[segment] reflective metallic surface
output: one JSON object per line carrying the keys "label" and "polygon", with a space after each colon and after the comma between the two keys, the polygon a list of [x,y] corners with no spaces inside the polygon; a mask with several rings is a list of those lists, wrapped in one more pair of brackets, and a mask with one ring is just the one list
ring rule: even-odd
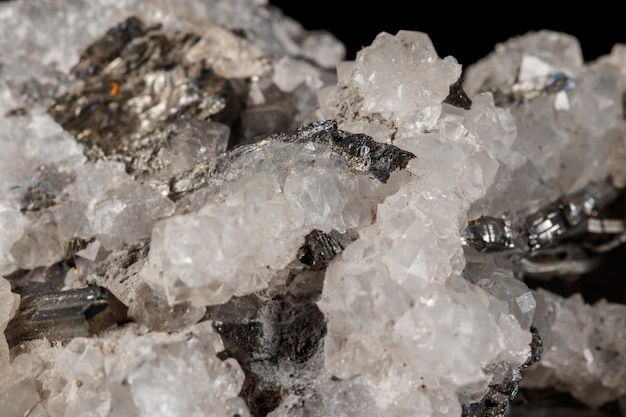
{"label": "reflective metallic surface", "polygon": [[463,245],[485,252],[512,250],[522,253],[521,268],[525,275],[551,275],[555,276],[587,273],[597,268],[601,263],[601,255],[618,247],[626,242],[626,219],[602,218],[602,210],[617,198],[620,192],[609,180],[590,184],[581,190],[570,195],[564,195],[525,217],[523,224],[517,227],[512,227],[512,221],[506,216],[499,218],[484,216],[469,222],[467,227],[460,233]]}
{"label": "reflective metallic surface", "polygon": [[104,288],[95,286],[85,288],[30,294],[22,297],[19,310],[13,319],[9,323],[5,332],[9,346],[15,346],[25,341],[40,338],[46,338],[50,341],[66,341],[74,337],[93,335],[115,324],[126,321],[126,308],[111,292]]}

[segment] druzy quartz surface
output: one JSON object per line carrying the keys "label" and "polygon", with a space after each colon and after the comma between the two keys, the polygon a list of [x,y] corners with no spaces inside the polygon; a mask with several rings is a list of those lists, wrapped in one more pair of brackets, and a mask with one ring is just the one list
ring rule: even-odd
{"label": "druzy quartz surface", "polygon": [[453,56],[440,57],[426,32],[381,33],[347,62],[343,45],[327,31],[309,31],[264,0],[43,2],[13,1],[0,4],[0,417],[164,416],[335,416],[496,417],[541,415],[602,417],[626,415],[626,298],[617,285],[604,284],[605,293],[590,292],[586,283],[616,279],[626,235],[624,95],[626,91],[626,49],[622,44],[593,62],[584,62],[579,44],[571,35],[546,30],[528,33],[494,46],[494,52],[464,69]]}

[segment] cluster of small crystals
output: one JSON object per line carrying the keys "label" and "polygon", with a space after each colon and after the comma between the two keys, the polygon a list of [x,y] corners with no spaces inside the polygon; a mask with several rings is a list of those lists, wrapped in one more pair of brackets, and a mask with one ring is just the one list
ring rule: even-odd
{"label": "cluster of small crystals", "polygon": [[213,305],[225,303],[234,295],[241,296],[267,288],[270,280],[292,262],[305,237],[312,229],[345,232],[371,222],[371,213],[378,199],[372,198],[379,184],[346,171],[346,164],[326,147],[312,143],[304,144],[290,144],[269,139],[259,143],[237,159],[237,164],[221,176],[213,178],[219,185],[214,196],[196,212],[172,217],[159,222],[153,230],[148,264],[142,273],[146,281],[156,288],[161,288],[172,305],[181,300],[190,300],[197,305]]}
{"label": "cluster of small crystals", "polygon": [[402,31],[395,36],[384,32],[378,35],[368,48],[368,52],[357,54],[355,62],[345,61],[337,66],[338,87],[327,87],[321,90],[318,95],[322,104],[322,117],[333,118],[339,121],[341,128],[350,131],[365,133],[382,142],[387,142],[396,137],[406,137],[433,129],[441,115],[441,104],[448,95],[450,86],[458,80],[461,74],[461,67],[453,57],[439,58],[435,52],[431,41],[427,34]]}
{"label": "cluster of small crystals", "polygon": [[[539,31],[515,38],[497,46],[494,52],[467,69],[465,81],[468,92],[491,91],[496,95],[508,95],[502,103],[516,118],[517,135],[507,159],[502,160],[494,184],[486,196],[475,203],[470,211],[476,216],[482,214],[496,215],[514,211],[523,216],[552,200],[557,196],[579,190],[590,182],[610,178],[617,187],[623,187],[626,177],[624,159],[626,152],[623,113],[623,92],[626,81],[624,45],[616,45],[609,54],[589,63],[584,63],[578,41],[567,34]],[[536,388],[557,387],[570,393],[579,400],[594,407],[613,401],[626,393],[624,355],[625,337],[624,306],[603,301],[592,306],[584,303],[579,295],[566,299],[542,290],[533,294],[537,304],[533,324],[538,328],[544,343],[544,356],[538,365],[530,368],[521,384]],[[561,88],[539,94],[536,87],[556,74],[562,74],[569,79]],[[496,271],[495,267],[483,267],[482,274]]]}
{"label": "cluster of small crystals", "polygon": [[[248,0],[199,2],[187,1],[157,0],[147,3],[135,0],[113,1],[99,1],[97,6],[83,2],[47,2],[35,5],[22,2],[10,2],[2,5],[3,53],[0,59],[6,71],[13,75],[9,83],[12,88],[21,88],[24,81],[27,87],[35,87],[43,91],[50,89],[77,61],[82,50],[112,26],[135,14],[148,21],[161,23],[170,28],[195,32],[207,36],[194,52],[199,55],[204,54],[211,62],[216,71],[239,77],[257,75],[264,70],[259,58],[266,55],[282,58],[280,68],[291,65],[293,70],[291,76],[314,82],[318,74],[311,70],[312,65],[305,65],[306,60],[295,60],[288,57],[301,57],[323,68],[333,68],[345,55],[345,47],[326,31],[308,32],[297,22],[284,15],[278,10],[267,6],[267,0]],[[245,33],[246,41],[233,35],[229,30],[237,30]],[[211,55],[205,55],[210,47]],[[292,82],[284,81],[288,84],[297,85]]]}
{"label": "cluster of small crystals", "polygon": [[[101,2],[97,5],[49,2],[35,7],[23,2],[4,3],[0,22],[3,28],[0,88],[2,114],[28,106],[34,100],[45,106],[52,95],[63,91],[67,70],[76,63],[80,51],[108,28],[134,13],[139,13],[147,20],[161,22],[173,28],[195,29],[206,35],[190,54],[208,57],[217,72],[223,71],[230,77],[257,77],[267,71],[269,57],[280,56],[277,72],[291,64],[290,77],[284,77],[288,92],[296,85],[309,83],[311,92],[322,85],[320,70],[302,60],[295,60],[291,55],[305,56],[331,67],[343,56],[343,46],[324,33],[307,33],[296,23],[263,6],[264,2],[243,1],[237,2],[152,2],[148,8],[143,2],[127,1],[122,5],[117,2]],[[156,219],[169,216],[173,210],[173,204],[158,193],[133,182],[120,164],[108,162],[96,166],[85,165],[82,151],[73,138],[36,106],[26,117],[6,117],[2,119],[3,143],[0,183],[5,191],[0,198],[0,222],[3,226],[4,237],[0,246],[0,273],[8,274],[16,270],[47,266],[63,258],[68,241],[73,237],[88,239],[95,235],[108,250],[150,236],[151,223]],[[51,190],[57,193],[47,201],[38,194],[37,219],[27,219],[19,210],[31,212],[23,198],[24,190]],[[212,22],[227,24],[247,32],[248,43]],[[264,100],[262,92],[252,89],[251,94],[256,102]],[[324,58],[313,45],[324,45]],[[193,162],[196,155],[187,155],[186,165]],[[207,55],[206,42],[210,42],[211,54]],[[44,22],[57,21],[53,26]],[[45,81],[48,87],[38,85]],[[56,75],[43,76],[49,72]]]}
{"label": "cluster of small crystals", "polygon": [[472,207],[471,216],[496,215],[513,211],[531,212],[553,200],[555,196],[572,193],[592,182],[604,180],[610,175],[616,186],[622,187],[625,179],[622,94],[625,79],[622,73],[624,61],[620,62],[616,49],[613,53],[594,62],[584,64],[579,44],[576,38],[566,34],[546,31],[539,31],[499,44],[493,53],[466,69],[464,85],[469,95],[484,91],[492,91],[503,107],[508,108],[515,117],[517,134],[510,151],[501,159],[496,181],[487,196]]}
{"label": "cluster of small crystals", "polygon": [[626,394],[626,367],[624,363],[624,355],[626,351],[626,306],[601,300],[593,305],[586,304],[579,294],[564,298],[544,290],[539,289],[533,293],[537,302],[536,320],[539,330],[543,335],[544,351],[541,361],[535,366],[530,368],[522,383],[526,387],[536,388],[555,387],[572,394],[575,398],[593,408],[597,408]]}
{"label": "cluster of small crystals", "polygon": [[[532,291],[489,256],[468,256],[459,233],[476,214],[526,213],[559,195],[610,175],[617,184],[624,184],[622,96],[626,82],[626,54],[620,47],[596,62],[584,65],[577,40],[563,34],[539,31],[510,41],[467,71],[465,88],[472,104],[458,107],[448,98],[463,69],[453,57],[440,58],[427,34],[416,32],[382,33],[351,62],[341,62],[344,47],[327,33],[308,33],[261,0],[114,2],[107,0],[96,5],[82,2],[5,3],[0,7],[0,24],[8,36],[0,40],[0,133],[0,332],[19,307],[20,296],[12,292],[10,278],[66,261],[71,247],[75,268],[65,271],[64,288],[93,284],[107,285],[130,309],[135,320],[91,338],[79,337],[65,344],[43,340],[25,341],[12,349],[0,336],[0,410],[8,416],[247,416],[250,400],[241,393],[281,391],[282,404],[255,414],[277,417],[346,415],[431,417],[461,415],[530,361],[534,325],[546,349],[542,360],[524,372],[528,387],[558,386],[593,407],[624,395],[626,328],[624,307],[604,302],[587,306],[579,296],[565,299],[543,290]],[[250,80],[249,102],[265,103],[268,82],[295,98],[297,123],[319,119],[337,121],[309,125],[308,130],[332,130],[341,141],[358,132],[402,150],[409,163],[389,166],[390,177],[375,178],[354,167],[377,163],[369,147],[358,141],[359,157],[343,155],[326,142],[291,140],[307,133],[305,128],[286,139],[277,134],[219,155],[187,154],[160,174],[170,177],[170,182],[137,181],[120,162],[108,160],[88,161],[79,142],[44,111],[68,85],[69,72],[86,46],[118,22],[135,15],[147,22],[201,34],[189,55],[191,61],[205,59],[220,76]],[[264,296],[292,297],[299,284],[301,292],[285,305],[315,298],[326,324],[304,322],[314,335],[299,338],[285,316],[274,320],[287,328],[289,348],[312,355],[296,367],[297,358],[274,358],[277,330],[263,314]],[[306,269],[298,252],[314,230],[317,236],[350,236],[345,247],[336,242],[324,265]],[[216,329],[240,326],[252,333],[219,337],[206,317],[218,317]],[[317,90],[327,84],[326,70],[337,65],[337,84]],[[207,143],[226,139],[223,134],[207,133]]]}
{"label": "cluster of small crystals", "polygon": [[[459,392],[480,400],[493,376],[484,371],[488,365],[503,361],[519,367],[529,353],[530,334],[528,322],[522,327],[505,300],[498,299],[460,278],[465,264],[458,230],[467,222],[466,213],[471,203],[482,197],[493,182],[499,159],[505,156],[515,137],[515,122],[510,114],[494,105],[491,95],[475,96],[470,111],[442,104],[460,73],[459,64],[452,58],[440,59],[427,36],[421,33],[401,31],[395,36],[381,33],[370,46],[360,51],[350,70],[340,73],[337,90],[321,92],[320,110],[324,117],[339,119],[339,127],[354,126],[355,121],[375,120],[375,130],[382,126],[395,130],[394,144],[417,155],[407,166],[408,174],[398,192],[378,204],[376,222],[360,231],[358,237],[327,270],[320,306],[328,320],[328,334],[325,341],[325,364],[329,371],[342,378],[359,380],[361,385],[377,392],[375,403],[363,415],[400,415],[431,416],[460,415]],[[398,88],[385,89],[387,74],[395,74]],[[350,96],[350,114],[339,103],[343,103]],[[366,88],[361,80],[370,80]]]}
{"label": "cluster of small crystals", "polygon": [[[243,401],[238,395],[244,376],[237,363],[233,359],[220,360],[216,355],[223,347],[219,336],[214,331],[210,322],[203,322],[178,333],[147,332],[136,326],[130,326],[98,338],[76,338],[64,346],[52,345],[45,340],[33,342],[27,352],[16,357],[11,365],[15,373],[11,379],[3,380],[3,391],[0,397],[0,409],[4,416],[110,416],[125,417],[182,415],[197,417],[207,416],[207,410],[218,416],[250,415]],[[45,393],[45,399],[41,401],[38,392]]]}
{"label": "cluster of small crystals", "polygon": [[[143,251],[150,239],[156,221],[176,214],[177,206],[160,182],[155,185],[153,177],[140,181],[129,173],[123,163],[105,159],[88,160],[82,144],[54,120],[46,110],[71,84],[70,72],[87,46],[132,15],[151,25],[162,24],[165,29],[193,31],[201,38],[188,53],[189,62],[205,60],[219,76],[250,81],[249,103],[274,105],[265,92],[273,86],[282,94],[292,94],[296,108],[294,120],[305,121],[314,108],[315,91],[327,81],[328,75],[345,53],[345,47],[326,31],[309,32],[264,1],[157,1],[148,3],[130,0],[122,2],[41,2],[36,5],[15,1],[0,4],[0,141],[0,330],[0,408],[2,416],[58,416],[207,415],[248,415],[244,402],[239,396],[244,374],[234,360],[220,361],[215,354],[223,349],[208,320],[194,328],[187,327],[201,319],[203,310],[185,306],[170,307],[156,296],[138,272],[144,262]],[[49,268],[58,265],[64,275],[57,290],[106,282],[107,287],[126,304],[143,327],[132,324],[92,339],[78,338],[66,345],[27,340],[10,351],[3,331],[19,307],[20,296],[11,290],[14,277],[25,277],[45,286]],[[171,125],[175,144],[164,152],[169,166],[157,174],[171,177],[208,157],[227,148],[229,126],[203,121],[201,126],[210,128],[199,137],[183,123]],[[326,215],[347,203],[342,194],[358,194],[359,178],[347,181],[316,183],[321,189],[309,196],[317,205],[319,195],[330,195],[334,203],[318,206],[318,220],[311,224],[324,227],[344,220],[326,220]],[[247,196],[245,181],[240,182],[240,202],[204,210],[230,233],[237,227],[218,218],[249,200],[249,223],[257,220],[254,201],[276,192],[277,183],[264,182],[265,188],[246,187],[255,192]],[[280,184],[290,191],[285,193],[293,202],[308,198],[295,181],[309,175],[327,180],[331,176],[314,167]],[[212,298],[203,300],[202,306],[226,301],[231,295],[248,293],[259,288],[234,281],[226,292],[216,290]],[[273,265],[295,255],[286,248],[260,246],[255,249],[268,252],[271,259],[259,261]],[[283,214],[265,206],[266,221],[291,218],[285,203]],[[295,224],[286,225],[295,252],[301,243],[292,239],[304,236]],[[300,149],[312,158],[331,161],[333,157],[323,150]],[[215,250],[218,266],[222,255],[230,258],[233,252]],[[146,329],[175,330],[169,334],[151,333]],[[236,242],[235,252],[246,247],[246,239]],[[244,126],[266,122],[247,119]],[[225,273],[230,265],[218,271],[228,278],[237,278]],[[172,227],[163,224],[155,232]],[[360,222],[355,216],[345,222]],[[258,256],[251,248],[248,256]],[[156,238],[155,253],[161,242]]]}
{"label": "cluster of small crystals", "polygon": [[[413,415],[446,415],[454,406],[453,401],[439,402],[436,392],[452,385],[457,392],[465,384],[478,384],[487,363],[503,357],[512,362],[519,361],[524,338],[511,324],[502,321],[511,313],[528,329],[531,322],[540,328],[540,335],[557,343],[547,345],[547,359],[540,369],[549,369],[550,378],[536,379],[532,386],[545,388],[556,385],[595,407],[623,395],[623,324],[620,305],[578,306],[578,320],[591,320],[583,327],[589,331],[602,319],[602,337],[594,338],[580,333],[580,321],[566,321],[567,307],[550,326],[540,314],[533,318],[536,301],[524,284],[501,272],[493,259],[476,270],[466,270],[464,275],[494,297],[474,296],[455,277],[464,266],[456,230],[471,216],[519,211],[525,214],[564,193],[610,176],[617,186],[624,182],[624,142],[622,113],[623,65],[619,48],[596,62],[584,65],[577,41],[569,35],[548,32],[532,33],[499,46],[493,54],[466,71],[466,85],[473,102],[469,112],[430,103],[400,108],[409,115],[403,120],[400,112],[389,112],[386,103],[398,103],[411,94],[410,85],[440,86],[440,90],[420,96],[441,98],[448,91],[435,81],[412,75],[393,81],[407,90],[377,86],[375,80],[389,74],[403,74],[398,67],[420,68],[419,73],[444,77],[454,69],[444,70],[424,35],[400,32],[395,38],[383,33],[339,73],[338,87],[320,92],[322,115],[338,119],[342,128],[358,126],[378,138],[377,134],[395,132],[393,143],[418,155],[406,168],[414,174],[411,181],[377,208],[377,222],[359,233],[360,237],[328,268],[320,307],[327,317],[329,332],[325,343],[326,367],[336,375],[364,378],[388,394],[375,397],[386,414],[414,406]],[[494,107],[495,88],[508,88],[514,82],[530,85],[513,92],[508,112]],[[571,80],[552,95],[538,89],[548,76],[563,73]],[[415,116],[424,111],[433,121],[416,130]],[[394,381],[402,388],[391,392],[381,387]],[[509,345],[495,343],[501,331]],[[462,328],[472,335],[464,340]],[[373,81],[366,88],[361,80]],[[363,119],[372,122],[363,128]],[[483,297],[483,306],[476,304]]]}
{"label": "cluster of small crystals", "polygon": [[[0,119],[4,134],[3,145],[5,150],[0,157],[3,170],[0,180],[3,188],[10,191],[0,196],[0,216],[4,232],[0,262],[0,273],[7,274],[17,271],[49,266],[65,258],[69,242],[75,238],[89,239],[94,236],[106,250],[116,249],[127,243],[149,238],[153,222],[157,219],[171,215],[174,210],[174,203],[158,192],[136,182],[125,171],[123,164],[114,162],[101,162],[87,164],[79,146],[71,136],[65,132],[47,115],[34,113],[26,117]],[[48,200],[39,194],[52,194]]]}

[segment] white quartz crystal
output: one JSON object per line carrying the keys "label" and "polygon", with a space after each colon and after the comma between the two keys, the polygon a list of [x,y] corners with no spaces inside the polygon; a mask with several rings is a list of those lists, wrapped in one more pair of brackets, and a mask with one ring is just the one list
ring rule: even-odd
{"label": "white quartz crystal", "polygon": [[[4,333],[7,324],[14,315],[19,305],[20,296],[11,292],[10,282],[0,276],[0,332]],[[0,364],[3,364],[3,371],[0,371],[0,378],[4,379],[7,375],[4,371],[4,364],[7,364],[9,359],[9,351],[5,337],[0,337]]]}
{"label": "white quartz crystal", "polygon": [[[37,113],[32,115],[0,119],[0,125],[6,124],[2,135],[4,150],[0,156],[0,183],[7,192],[0,197],[0,224],[6,225],[5,237],[0,245],[3,251],[0,257],[0,271],[7,274],[19,269],[30,269],[42,266],[49,266],[63,259],[69,242],[74,237],[89,239],[95,236],[108,250],[149,237],[152,224],[156,219],[170,215],[174,209],[174,204],[156,191],[137,183],[125,172],[123,164],[112,162],[87,163],[79,145],[47,115]],[[20,212],[21,202],[30,186],[54,195],[53,204],[40,210]]]}
{"label": "white quartz crystal", "polygon": [[[338,119],[340,128],[351,131],[363,131],[380,141],[387,142],[395,136],[400,137],[424,132],[434,127],[441,113],[442,103],[449,93],[449,88],[461,75],[461,67],[453,57],[439,59],[428,35],[420,32],[401,31],[395,36],[385,32],[379,34],[370,46],[359,51],[355,60],[350,67],[345,67],[339,75],[338,88],[320,94],[331,95],[321,102],[321,112],[324,118]],[[384,134],[375,132],[377,128],[383,129]],[[366,122],[365,126],[358,122]],[[366,124],[374,124],[371,128]]]}
{"label": "white quartz crystal", "polygon": [[[0,409],[0,417],[100,417],[247,416],[255,413],[275,417],[360,415],[429,417],[460,416],[506,380],[523,376],[521,386],[564,390],[593,408],[626,396],[626,311],[623,305],[600,301],[590,306],[579,294],[566,299],[542,289],[531,291],[515,272],[513,262],[464,249],[460,234],[469,221],[483,215],[514,214],[515,221],[558,197],[610,177],[617,186],[626,184],[623,93],[626,88],[626,51],[622,45],[595,62],[585,63],[576,38],[551,31],[532,32],[497,45],[493,53],[466,69],[464,89],[472,104],[461,105],[450,95],[463,70],[454,57],[439,57],[428,34],[414,31],[382,32],[350,62],[340,62],[346,50],[329,32],[308,32],[263,0],[107,1],[97,2],[4,2],[0,4],[0,199]],[[193,30],[203,38],[186,55],[191,62],[205,62],[218,74],[246,85],[244,123],[259,106],[272,113],[276,98],[292,100],[282,114],[296,123],[334,119],[340,130],[332,143],[296,140],[294,135],[245,138],[251,142],[225,152],[232,129],[219,121],[203,120],[200,133],[180,134],[161,155],[168,163],[156,177],[144,181],[130,174],[122,162],[84,157],[85,148],[47,114],[50,101],[67,87],[68,73],[85,47],[130,14],[171,29]],[[130,310],[130,319],[96,334],[67,341],[25,340],[10,348],[3,332],[25,298],[10,290],[28,276],[42,285],[49,267],[62,269],[59,287],[108,286]],[[382,181],[365,168],[390,161],[370,154],[369,146],[341,150],[342,133],[363,133],[411,158]],[[286,309],[308,304],[323,320],[305,323],[320,334],[312,343],[291,320]],[[307,264],[305,245],[314,230],[328,240],[317,241],[324,262]],[[542,358],[526,370],[530,355],[538,354],[532,338],[536,327],[545,347]],[[274,409],[248,409],[264,393]],[[154,85],[167,81],[152,74]],[[501,395],[504,407],[512,394]]]}
{"label": "white quartz crystal", "polygon": [[[42,271],[66,261],[68,248],[77,239],[92,242],[76,252],[75,265],[64,281],[68,288],[103,282],[134,308],[137,316],[156,329],[187,328],[169,335],[128,327],[89,339],[77,339],[66,345],[37,341],[16,347],[10,356],[5,337],[0,338],[0,411],[1,416],[170,416],[187,415],[244,416],[249,414],[239,394],[244,377],[234,359],[220,360],[214,355],[223,348],[212,332],[210,321],[190,330],[188,326],[201,319],[206,299],[200,308],[182,308],[182,317],[173,317],[179,306],[170,308],[171,317],[145,317],[154,311],[144,305],[156,302],[159,315],[169,312],[153,294],[122,260],[114,257],[150,237],[154,220],[172,215],[175,207],[160,185],[140,183],[126,173],[123,164],[110,161],[86,161],[82,146],[46,114],[51,98],[65,89],[68,72],[86,46],[124,19],[134,14],[149,24],[162,24],[165,28],[192,31],[203,36],[186,57],[193,62],[206,61],[216,73],[224,77],[251,80],[253,85],[272,68],[272,59],[292,55],[291,64],[303,68],[303,74],[289,88],[301,95],[297,110],[306,111],[319,84],[332,80],[332,67],[343,58],[345,47],[326,31],[306,32],[299,24],[262,0],[200,2],[190,1],[68,3],[46,2],[35,7],[21,2],[3,2],[0,8],[0,141],[3,150],[0,155],[0,273],[3,277],[29,270]],[[368,187],[369,181],[350,179],[345,184],[317,167],[310,170],[321,175],[307,191],[287,182],[288,191],[277,204],[301,217],[299,205],[317,204],[320,196],[327,199],[315,208],[319,213],[306,227],[348,227],[371,218],[371,208],[356,206],[344,220],[342,213],[348,191],[359,196],[359,187]],[[222,153],[225,147],[214,150],[210,147],[228,142],[229,128],[219,123],[205,123],[208,129],[196,144],[186,137],[177,137],[163,156],[170,163],[160,174],[165,181],[203,157],[203,153]],[[269,264],[291,261],[308,229],[301,229],[279,247],[260,245],[254,250],[267,253]],[[0,330],[4,328],[18,307],[19,296],[10,291],[10,282],[0,277]],[[259,284],[250,288],[233,281],[219,301],[259,289]],[[88,276],[111,253],[113,266],[106,276]],[[248,245],[244,236],[230,240],[234,252]],[[283,218],[269,206],[262,207],[268,221]],[[333,159],[331,153],[310,148],[305,151],[324,159]],[[214,205],[215,214],[207,207],[207,217],[229,211],[232,207]],[[30,186],[44,200],[24,201]],[[276,191],[270,183],[270,190],[258,189],[260,202]],[[243,181],[232,186],[244,188],[238,195],[251,201]],[[285,233],[298,228],[285,217]],[[249,223],[258,221],[254,209],[249,212]],[[161,79],[145,79],[157,89]],[[341,172],[345,161],[333,161]],[[235,206],[246,208],[246,201],[238,201]],[[336,217],[329,219],[325,215],[338,210]],[[248,258],[259,254],[250,249]],[[249,180],[249,191],[257,186]],[[302,163],[310,163],[310,154]]]}
{"label": "white quartz crystal", "polygon": [[[554,194],[567,194],[578,190],[591,182],[605,180],[610,174],[617,185],[623,184],[624,178],[623,158],[625,154],[623,134],[622,107],[622,91],[625,79],[615,68],[602,62],[583,64],[580,45],[574,37],[561,33],[539,31],[511,39],[501,44],[489,55],[479,62],[468,67],[465,76],[465,83],[468,93],[474,94],[480,91],[491,91],[498,87],[514,92],[527,104],[509,106],[516,120],[517,135],[509,154],[501,160],[501,165],[492,191],[472,209],[472,216],[477,217],[482,214],[498,215],[506,212],[523,210],[532,211],[555,199]],[[537,95],[533,90],[536,86],[562,75],[568,78],[558,93]]]}
{"label": "white quartz crystal", "polygon": [[19,268],[26,269],[44,265],[49,265],[61,259],[65,249],[55,227],[50,225],[54,222],[49,214],[28,219],[20,211],[20,198],[28,188],[46,180],[46,176],[57,175],[58,186],[62,187],[76,169],[82,165],[85,160],[80,147],[69,134],[45,114],[35,114],[31,116],[0,119],[0,126],[3,150],[0,154],[0,186],[4,191],[0,197],[0,222],[3,232],[3,238],[0,242],[0,273],[7,274]]}
{"label": "white quartz crystal", "polygon": [[[528,354],[530,334],[522,328],[510,309],[503,302],[458,278],[464,266],[459,230],[467,220],[465,213],[472,202],[481,197],[492,183],[498,166],[496,157],[504,156],[513,139],[514,128],[511,116],[495,107],[489,97],[478,97],[470,111],[461,111],[441,104],[459,73],[451,59],[440,60],[425,34],[402,32],[395,36],[381,34],[372,46],[362,50],[351,78],[342,78],[338,89],[342,97],[365,94],[367,113],[377,105],[377,122],[397,127],[394,144],[415,154],[407,168],[411,175],[399,191],[377,207],[377,222],[359,232],[360,239],[350,245],[328,269],[319,306],[328,318],[328,334],[325,344],[326,366],[334,374],[344,378],[363,376],[385,394],[375,398],[381,415],[395,415],[399,407],[411,415],[441,415],[458,414],[460,405],[448,397],[441,403],[436,402],[441,390],[460,390],[466,386],[486,388],[490,378],[485,372],[488,364],[503,360],[520,365]],[[387,88],[386,75],[394,78],[394,85],[415,89],[402,104],[385,100],[383,93],[400,100],[405,97],[400,90]],[[321,101],[322,109],[332,107],[337,99],[331,91],[327,102]],[[391,391],[382,387],[391,385],[404,387]],[[426,69],[413,72],[413,66],[422,64]],[[405,54],[387,56],[400,48]],[[495,129],[505,134],[496,136],[489,134]],[[417,398],[409,404],[404,403],[404,398]]]}
{"label": "white quartz crystal", "polygon": [[[174,204],[167,198],[151,188],[138,184],[125,172],[123,164],[119,163],[98,161],[84,166],[76,173],[80,181],[75,181],[66,188],[65,193],[77,196],[74,200],[83,202],[83,207],[78,209],[85,215],[89,230],[103,245],[108,250],[118,248],[125,244],[132,243],[149,237],[152,225],[157,219],[167,217],[174,212]],[[104,180],[111,183],[109,187],[103,187]]]}
{"label": "white quartz crystal", "polygon": [[545,340],[544,353],[541,360],[536,366],[529,368],[528,374],[523,381],[523,385],[534,388],[557,387],[572,394],[575,398],[591,407],[598,407],[610,401],[614,401],[626,393],[626,367],[623,360],[626,347],[626,306],[601,300],[592,305],[585,303],[579,294],[566,298],[539,289],[534,293],[537,300],[537,325]]}
{"label": "white quartz crystal", "polygon": [[[347,248],[328,269],[320,307],[327,315],[329,332],[326,341],[326,365],[331,372],[346,377],[365,375],[381,387],[389,377],[397,383],[400,372],[408,374],[401,386],[418,391],[417,375],[439,374],[438,384],[473,385],[488,378],[482,373],[487,364],[504,357],[511,363],[521,364],[529,339],[511,320],[512,314],[528,329],[536,301],[524,286],[510,293],[488,291],[495,299],[452,285],[463,266],[457,232],[467,219],[466,214],[471,205],[495,215],[513,207],[527,211],[560,195],[610,175],[616,176],[623,146],[620,88],[623,82],[618,73],[601,66],[583,67],[576,42],[564,47],[571,38],[554,33],[544,33],[538,42],[533,34],[511,43],[512,54],[523,55],[524,48],[540,50],[536,55],[550,57],[542,67],[538,58],[526,60],[519,77],[527,80],[556,68],[576,78],[567,86],[568,105],[548,111],[550,105],[563,98],[539,97],[507,113],[494,108],[489,99],[470,89],[473,107],[467,112],[442,108],[428,134],[400,136],[416,129],[402,130],[403,124],[414,126],[411,115],[423,110],[406,105],[401,108],[408,116],[400,120],[397,114],[378,113],[375,123],[398,127],[393,143],[417,154],[406,168],[414,174],[411,184],[378,206],[377,222],[360,232],[360,239]],[[337,108],[337,103],[360,103],[364,80],[359,71],[345,71],[337,90],[320,95],[322,111]],[[395,83],[411,85],[416,81],[401,78],[401,60],[387,59],[383,73],[396,74]],[[491,78],[477,66],[468,76],[470,88],[477,77]],[[484,310],[485,317],[469,320],[477,325],[464,324],[463,319]],[[362,105],[337,114],[361,115]],[[425,73],[423,83],[434,90],[438,85]],[[589,96],[602,105],[603,111],[591,110]],[[381,399],[378,404],[383,414],[393,409]],[[416,404],[415,415],[437,415],[435,410],[419,411]],[[480,340],[478,346],[463,338],[462,329],[470,333],[472,341]],[[445,96],[448,90],[440,85],[432,96]],[[383,86],[372,76],[370,91]],[[377,58],[362,59],[358,63],[372,62],[372,68],[376,68]],[[395,46],[390,40],[380,48],[391,50]],[[498,58],[508,50],[499,47],[494,56]],[[540,186],[528,187],[529,176]],[[398,392],[398,399],[415,393]],[[554,136],[554,150],[547,147]],[[365,48],[360,56],[368,56],[369,48]],[[477,360],[474,367],[462,366]],[[436,56],[429,63],[436,67]],[[572,131],[572,124],[582,128]],[[389,38],[383,34],[377,41]]]}
{"label": "white quartz crystal", "polygon": [[[16,417],[25,415],[39,403],[50,417],[63,416],[143,416],[168,417],[182,415],[197,417],[211,415],[221,416],[248,415],[246,406],[238,395],[244,377],[237,363],[232,360],[221,361],[215,354],[223,348],[218,335],[214,333],[210,322],[204,322],[179,333],[171,334],[154,332],[149,334],[134,326],[97,338],[77,338],[65,346],[51,345],[46,341],[34,342],[23,348],[27,353],[17,353],[10,367],[12,375],[0,396],[0,403],[3,417]],[[38,389],[46,392],[44,401],[38,400]]]}
{"label": "white quartz crystal", "polygon": [[[383,186],[363,176],[350,174],[344,161],[322,144],[289,144],[273,139],[266,139],[241,155],[227,171],[215,178],[210,188],[216,189],[212,199],[197,212],[172,217],[159,222],[153,229],[149,261],[142,274],[146,281],[166,296],[170,303],[190,301],[197,305],[211,305],[224,303],[234,295],[241,296],[267,288],[272,277],[293,261],[306,235],[314,228],[328,232],[335,230],[341,232],[370,223],[372,210],[381,197],[374,191]],[[394,189],[392,184],[384,186],[386,190]]]}

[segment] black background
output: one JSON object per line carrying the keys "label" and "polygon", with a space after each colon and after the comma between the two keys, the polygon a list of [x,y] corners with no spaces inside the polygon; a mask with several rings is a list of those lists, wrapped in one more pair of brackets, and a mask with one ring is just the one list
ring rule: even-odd
{"label": "black background", "polygon": [[353,59],[360,47],[371,44],[377,34],[384,31],[394,34],[399,30],[415,30],[428,33],[440,57],[452,55],[465,67],[477,61],[492,51],[497,43],[527,32],[544,29],[567,33],[576,37],[580,43],[584,60],[589,61],[609,53],[615,43],[626,43],[626,16],[615,8],[596,2],[566,2],[564,6],[557,6],[548,1],[536,4],[529,2],[502,2],[494,3],[497,7],[476,2],[468,2],[457,4],[442,2],[434,3],[388,0],[370,4],[362,2],[319,0],[312,2],[303,2],[295,0],[270,0],[269,3],[281,9],[284,14],[298,21],[307,30],[326,29],[335,35],[347,48],[346,59]]}

